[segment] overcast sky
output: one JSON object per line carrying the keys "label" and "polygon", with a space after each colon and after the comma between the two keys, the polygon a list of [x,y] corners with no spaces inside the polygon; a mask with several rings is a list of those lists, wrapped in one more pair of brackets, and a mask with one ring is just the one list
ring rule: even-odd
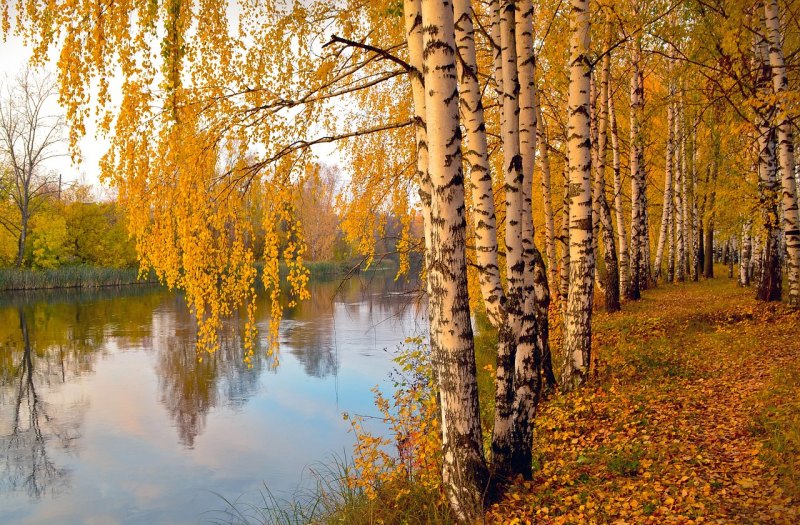
{"label": "overcast sky", "polygon": [[[68,156],[60,157],[49,162],[47,167],[62,174],[64,181],[81,180],[99,187],[98,168],[99,161],[106,149],[104,145],[94,139],[94,129],[87,125],[87,136],[80,144],[83,160],[79,166],[74,165]],[[5,41],[0,40],[0,56],[4,58],[0,62],[0,82],[5,83],[7,77],[11,79],[26,66],[30,58],[31,50],[22,44],[21,39],[9,36]],[[63,109],[59,107],[54,98],[52,108],[53,112],[60,111],[63,115]],[[48,64],[45,68],[55,76],[55,64]]]}
{"label": "overcast sky", "polygon": [[[95,138],[95,128],[91,120],[86,121],[87,134],[80,144],[82,159],[80,165],[74,165],[68,156],[59,157],[48,164],[48,168],[60,173],[65,181],[81,180],[96,187],[98,197],[102,197],[107,190],[101,188],[99,180],[99,162],[107,147],[106,143]],[[5,82],[7,76],[13,80],[14,76],[27,65],[31,55],[31,50],[25,46],[20,38],[10,36],[4,41],[0,40],[0,54],[3,58],[0,62],[0,82]],[[323,163],[333,164],[343,167],[345,163],[335,144],[321,144],[311,148]],[[44,66],[55,78],[56,70],[56,64],[52,62]],[[53,111],[65,112],[53,99]],[[347,178],[346,170],[340,173],[340,177]],[[112,91],[114,85],[112,81]]]}

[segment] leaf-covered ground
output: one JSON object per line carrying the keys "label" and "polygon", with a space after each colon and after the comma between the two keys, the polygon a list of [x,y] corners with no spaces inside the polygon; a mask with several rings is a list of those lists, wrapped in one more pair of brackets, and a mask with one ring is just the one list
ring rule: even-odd
{"label": "leaf-covered ground", "polygon": [[540,408],[536,437],[537,469],[531,482],[515,484],[487,514],[490,523],[653,523],[800,524],[800,314],[782,305],[767,305],[754,301],[752,289],[741,289],[724,277],[700,283],[662,286],[647,292],[645,298],[614,315],[596,314],[594,348],[598,366],[593,385],[571,395],[550,397]]}

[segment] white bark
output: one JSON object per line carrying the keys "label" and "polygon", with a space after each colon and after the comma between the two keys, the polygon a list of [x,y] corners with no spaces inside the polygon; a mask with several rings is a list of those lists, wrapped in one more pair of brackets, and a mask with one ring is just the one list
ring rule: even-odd
{"label": "white bark", "polygon": [[591,68],[589,54],[590,37],[589,0],[571,0],[570,23],[570,76],[568,102],[568,121],[569,191],[571,197],[569,230],[570,234],[570,277],[565,324],[565,343],[566,357],[562,383],[567,389],[582,383],[588,378],[591,360],[591,320],[595,263],[592,248],[592,226],[591,149],[589,111],[589,96]]}
{"label": "white bark", "polygon": [[570,270],[570,236],[569,223],[571,202],[569,178],[569,163],[567,159],[564,169],[564,182],[562,206],[560,257],[561,261],[560,265],[559,292],[562,318],[566,320],[567,297],[568,297]]}
{"label": "white bark", "polygon": [[654,265],[655,269],[655,279],[658,280],[661,276],[662,261],[664,248],[669,232],[669,226],[671,221],[672,205],[672,176],[673,158],[674,138],[673,134],[674,106],[672,102],[672,97],[675,93],[671,85],[670,88],[670,100],[667,111],[667,127],[668,133],[666,145],[665,166],[665,182],[663,196],[662,216],[659,237]]}
{"label": "white bark", "polygon": [[545,235],[546,251],[549,274],[549,282],[552,287],[557,286],[557,275],[555,245],[554,215],[552,204],[551,171],[548,147],[548,141],[546,129],[542,116],[540,105],[537,99],[537,140],[542,178],[543,208],[545,219]]}
{"label": "white bark", "polygon": [[458,100],[455,56],[453,6],[446,0],[423,0],[421,4],[423,43],[425,98],[429,161],[428,166],[431,182],[431,234],[432,258],[429,277],[432,294],[429,298],[431,315],[430,337],[436,375],[439,384],[443,448],[443,484],[452,508],[461,521],[472,522],[482,515],[483,497],[488,481],[488,473],[484,461],[478,401],[475,359],[466,276],[464,196]]}
{"label": "white bark", "polygon": [[497,328],[504,326],[507,321],[503,304],[505,300],[498,260],[498,245],[494,197],[485,126],[484,112],[478,79],[473,22],[469,0],[454,0],[455,36],[461,60],[457,61],[460,109],[466,137],[465,159],[469,167],[469,182],[471,186],[473,224],[475,235],[476,262],[481,293],[489,320]]}
{"label": "white bark", "polygon": [[[778,123],[777,132],[782,195],[783,229],[786,246],[788,274],[788,301],[791,306],[800,307],[800,224],[798,220],[798,207],[796,181],[794,175],[794,140],[791,120],[784,113]],[[788,80],[784,62],[778,5],[776,0],[766,0],[765,5],[765,15],[769,48],[769,60],[772,70],[773,89],[777,95],[788,93]],[[779,100],[778,109],[782,106]]]}
{"label": "white bark", "polygon": [[685,157],[684,144],[683,113],[679,108],[676,115],[676,132],[675,137],[676,153],[675,166],[676,170],[674,198],[675,200],[675,213],[674,217],[675,231],[676,256],[675,269],[675,277],[678,282],[685,282],[685,265],[686,257],[684,227],[684,220],[683,222],[685,203],[685,192],[682,191],[685,172]]}
{"label": "white bark", "polygon": [[640,43],[638,39],[634,43],[631,61],[632,68],[630,106],[630,152],[629,156],[631,175],[631,229],[629,254],[630,280],[626,295],[628,299],[635,300],[640,298],[642,258],[644,257],[644,214],[642,194],[644,190],[640,181],[640,161],[641,137],[639,128],[642,100],[642,94],[640,90],[639,69]]}
{"label": "white bark", "polygon": [[750,285],[750,267],[752,250],[751,231],[751,224],[749,221],[742,226],[742,238],[739,265],[740,269],[739,276],[739,285],[745,287]]}
{"label": "white bark", "polygon": [[681,139],[681,179],[680,188],[682,204],[682,217],[681,215],[683,238],[683,261],[682,272],[684,280],[689,278],[690,266],[690,224],[689,220],[690,212],[687,189],[687,178],[688,174],[687,165],[688,165],[687,132],[685,111],[683,97],[681,100],[681,126],[682,130]]}
{"label": "white bark", "polygon": [[608,99],[611,133],[612,158],[614,178],[613,182],[614,200],[614,204],[617,226],[617,234],[619,246],[619,255],[618,259],[619,273],[619,281],[620,295],[624,297],[628,297],[628,290],[630,283],[629,258],[626,228],[623,208],[622,183],[619,137],[617,124],[615,107],[613,98],[610,94]]}
{"label": "white bark", "polygon": [[[404,0],[404,13],[406,34],[409,52],[409,62],[412,68],[409,74],[413,102],[417,161],[415,177],[422,208],[425,251],[426,260],[429,256],[431,248],[431,236],[430,213],[431,197],[430,178],[428,172],[428,154],[427,135],[425,117],[425,98],[423,78],[423,42],[420,0]],[[426,273],[430,265],[426,264]]]}
{"label": "white bark", "polygon": [[605,267],[605,276],[603,284],[603,290],[605,297],[605,308],[607,312],[614,312],[620,310],[620,289],[617,253],[611,214],[606,196],[606,183],[605,174],[608,138],[610,82],[610,43],[611,35],[610,30],[611,24],[607,22],[602,65],[600,78],[598,123],[596,157],[596,172],[594,184],[594,195],[593,210],[597,208],[603,239],[603,251]]}
{"label": "white bark", "polygon": [[697,127],[698,123],[695,119],[692,135],[693,139],[692,142],[692,168],[691,172],[692,184],[691,198],[692,204],[692,281],[699,281],[701,270],[700,249],[702,241],[700,230],[700,213],[698,207],[697,163],[698,159],[697,134]]}
{"label": "white bark", "polygon": [[514,438],[511,465],[513,474],[520,474],[527,479],[531,479],[533,426],[536,406],[541,386],[540,375],[541,362],[548,342],[547,333],[549,298],[546,273],[541,256],[534,242],[535,234],[532,211],[532,190],[537,138],[537,121],[533,45],[533,5],[531,0],[517,0],[514,4],[514,36],[519,88],[519,114],[518,118],[522,179],[519,188],[520,213],[519,218],[524,267],[523,276],[522,305],[523,309],[522,330],[517,339],[518,344],[514,362],[514,400],[513,404]]}
{"label": "white bark", "polygon": [[[779,255],[780,239],[780,226],[778,216],[778,197],[779,185],[777,180],[776,131],[771,122],[774,115],[774,106],[758,108],[756,117],[758,126],[759,192],[763,235],[763,253],[756,295],[758,299],[766,301],[777,301],[781,299],[781,287]],[[755,52],[759,75],[757,89],[763,93],[769,90],[769,84],[772,76],[768,43],[760,35],[756,35]]]}

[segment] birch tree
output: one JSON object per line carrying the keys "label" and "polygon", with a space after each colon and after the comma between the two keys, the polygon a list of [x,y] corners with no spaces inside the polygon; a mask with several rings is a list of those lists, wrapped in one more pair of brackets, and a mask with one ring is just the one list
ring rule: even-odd
{"label": "birch tree", "polygon": [[667,134],[665,168],[665,179],[663,197],[662,217],[656,254],[654,265],[655,269],[655,278],[658,279],[661,273],[662,260],[665,244],[670,233],[670,229],[672,210],[672,175],[674,138],[673,135],[673,105],[671,100],[675,90],[670,85],[670,99],[667,110]]}
{"label": "birch tree", "polygon": [[443,483],[452,507],[462,521],[472,521],[481,515],[488,474],[484,461],[478,401],[475,358],[466,277],[464,196],[459,119],[459,99],[453,96],[458,91],[455,60],[456,54],[453,9],[448,0],[422,0],[421,5],[421,18],[423,30],[423,74],[425,89],[425,109],[428,152],[428,171],[431,182],[431,262],[428,269],[431,291],[429,298],[431,344],[441,403],[443,452]]}
{"label": "birch tree", "polygon": [[615,312],[620,310],[620,290],[618,260],[611,213],[606,196],[606,181],[605,176],[608,136],[610,85],[611,37],[611,24],[607,17],[606,24],[606,31],[601,72],[599,95],[600,106],[598,114],[597,151],[596,158],[597,164],[595,172],[593,213],[596,208],[598,215],[598,222],[602,232],[603,240],[603,251],[605,267],[605,277],[603,289],[605,297],[605,308],[607,312]]}
{"label": "birch tree", "polygon": [[[788,303],[796,307],[800,306],[800,224],[798,220],[798,205],[796,183],[794,176],[794,143],[792,123],[786,112],[780,112],[777,124],[777,151],[779,160],[782,195],[783,229],[786,245],[788,276]],[[764,4],[769,54],[769,63],[771,67],[773,89],[776,95],[786,94],[789,88],[782,46],[779,9],[776,0],[767,0]]]}
{"label": "birch tree", "polygon": [[642,195],[645,189],[642,184],[641,177],[641,158],[642,138],[639,130],[641,114],[643,94],[641,90],[639,59],[641,54],[641,44],[638,38],[634,40],[631,58],[630,103],[630,150],[631,196],[631,213],[630,258],[629,262],[630,272],[630,280],[627,292],[627,299],[636,300],[640,298],[642,275],[642,261],[645,249],[644,245],[645,231],[644,233],[645,213],[642,204]]}
{"label": "birch tree", "polygon": [[[776,131],[772,124],[775,107],[766,103],[756,110],[756,123],[757,129],[759,192],[762,231],[764,235],[761,270],[758,281],[756,298],[765,301],[776,301],[781,299],[780,261],[779,251],[780,243],[780,227],[778,213],[778,195],[779,185],[777,180]],[[768,42],[760,35],[755,35],[754,50],[757,79],[756,89],[763,94],[768,89],[772,77]]]}
{"label": "birch tree", "polygon": [[611,131],[612,164],[614,176],[613,183],[614,200],[617,234],[619,245],[619,256],[618,261],[619,271],[620,295],[628,298],[630,283],[630,272],[628,246],[625,221],[623,208],[622,183],[619,137],[614,100],[609,94],[608,100]]}
{"label": "birch tree", "polygon": [[750,264],[752,249],[752,243],[750,233],[751,224],[747,221],[742,227],[740,256],[739,261],[739,286],[746,287],[750,285]]}
{"label": "birch tree", "polygon": [[673,194],[675,205],[674,215],[676,256],[675,269],[675,277],[678,282],[685,282],[685,264],[686,258],[684,220],[683,222],[685,203],[684,199],[685,193],[682,191],[685,167],[684,135],[682,121],[683,114],[678,107],[676,118],[675,150],[676,154],[675,165],[676,170],[675,185],[675,190]]}
{"label": "birch tree", "polygon": [[589,100],[591,66],[589,55],[590,35],[589,0],[570,0],[570,76],[568,106],[568,123],[569,183],[570,206],[569,210],[570,258],[569,287],[565,323],[565,341],[566,359],[561,381],[565,388],[572,388],[584,382],[588,376],[591,360],[591,313],[593,294],[594,259],[592,249],[592,225],[591,150],[589,112]]}
{"label": "birch tree", "polygon": [[537,142],[539,150],[539,156],[542,179],[541,183],[543,196],[543,210],[545,218],[545,239],[546,253],[548,261],[549,282],[552,287],[555,287],[557,282],[557,272],[556,259],[554,215],[552,201],[551,172],[550,159],[548,148],[548,140],[546,128],[542,115],[540,104],[537,102],[536,106],[537,116]]}

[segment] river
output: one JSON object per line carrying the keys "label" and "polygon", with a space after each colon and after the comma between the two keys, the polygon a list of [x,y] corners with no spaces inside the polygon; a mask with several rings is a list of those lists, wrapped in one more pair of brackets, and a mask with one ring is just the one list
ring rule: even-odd
{"label": "river", "polygon": [[[377,385],[389,392],[393,353],[406,337],[423,334],[426,322],[413,283],[394,281],[392,273],[374,273],[346,281],[311,282],[311,299],[287,311],[280,327],[280,347],[277,364],[259,345],[252,368],[244,364],[238,323],[231,322],[221,334],[219,350],[198,361],[195,348],[195,324],[180,294],[155,287],[137,287],[89,292],[68,291],[0,295],[0,524],[188,524],[217,519],[226,505],[222,498],[250,503],[259,501],[265,486],[278,498],[287,498],[313,483],[313,465],[325,464],[351,450],[354,438],[342,413],[375,414],[371,389]],[[257,318],[262,340],[270,321],[267,301],[260,298]]]}

